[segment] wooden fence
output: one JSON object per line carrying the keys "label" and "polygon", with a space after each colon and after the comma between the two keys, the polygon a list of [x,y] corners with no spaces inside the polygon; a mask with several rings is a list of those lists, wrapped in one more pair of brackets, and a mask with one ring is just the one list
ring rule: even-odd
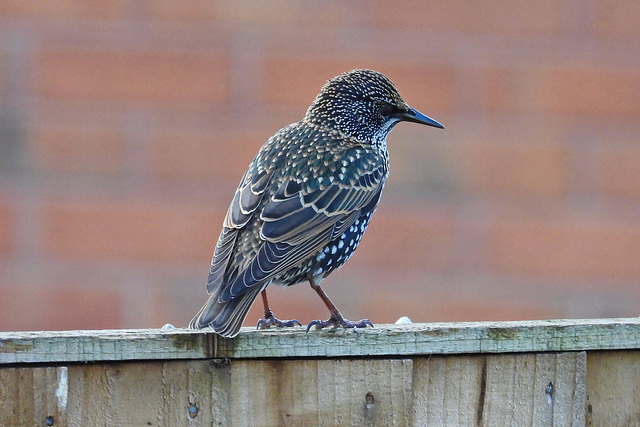
{"label": "wooden fence", "polygon": [[640,319],[617,319],[379,325],[361,330],[322,330],[306,334],[302,328],[260,331],[245,328],[235,339],[223,339],[212,333],[187,330],[126,330],[0,333],[0,426],[276,426],[280,425],[515,426],[640,426]]}

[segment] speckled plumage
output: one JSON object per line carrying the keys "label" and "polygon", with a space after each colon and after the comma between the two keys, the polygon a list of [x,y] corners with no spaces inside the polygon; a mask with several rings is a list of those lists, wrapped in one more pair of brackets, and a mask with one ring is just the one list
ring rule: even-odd
{"label": "speckled plumage", "polygon": [[[411,121],[438,127],[443,126],[408,106],[386,76],[371,70],[353,70],[331,79],[322,89],[302,120],[281,129],[263,145],[245,173],[228,210],[214,254],[208,281],[209,300],[189,324],[193,328],[211,327],[216,332],[227,337],[235,336],[255,298],[271,283],[288,286],[308,280],[332,313],[330,321],[313,321],[317,327],[331,326],[364,327],[369,321],[349,322],[343,318],[318,285],[322,280],[345,263],[356,249],[373,213],[377,207],[388,172],[387,135],[399,121]],[[263,326],[285,324],[289,326],[298,321],[282,322],[272,316],[263,292],[266,321]]]}

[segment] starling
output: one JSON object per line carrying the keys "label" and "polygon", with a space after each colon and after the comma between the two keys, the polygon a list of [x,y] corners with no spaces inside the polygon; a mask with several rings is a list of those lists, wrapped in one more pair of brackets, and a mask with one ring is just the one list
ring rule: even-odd
{"label": "starling", "polygon": [[306,329],[330,327],[361,328],[372,324],[366,319],[355,322],[345,319],[320,286],[320,282],[349,259],[358,245],[378,204],[388,172],[387,135],[398,122],[405,121],[443,128],[441,124],[412,108],[404,101],[391,81],[381,73],[371,70],[357,69],[342,74],[328,81],[307,111],[303,119],[280,130],[263,145],[245,173],[228,210],[214,253],[208,279],[209,299],[190,323],[190,327],[200,329],[208,326],[223,337],[233,337],[237,334],[254,300],[261,294],[264,306],[264,318],[257,323],[259,328],[301,325],[297,320],[278,320],[268,306],[266,287],[273,283],[287,287],[307,280],[330,311],[330,319],[312,321]]}

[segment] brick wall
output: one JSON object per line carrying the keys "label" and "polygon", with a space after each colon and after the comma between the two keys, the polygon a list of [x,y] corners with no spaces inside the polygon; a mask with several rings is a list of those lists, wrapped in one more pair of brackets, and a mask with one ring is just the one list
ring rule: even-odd
{"label": "brick wall", "polygon": [[[391,175],[380,207],[354,258],[324,286],[348,318],[391,323],[404,314],[421,321],[639,316],[640,310],[640,2],[628,0],[575,2],[555,0],[500,2],[495,1],[411,2],[355,1],[274,2],[186,0],[115,1],[99,3],[78,0],[35,2],[7,0],[0,3],[0,330],[157,327],[167,322],[183,327],[204,302],[209,260],[228,204],[239,179],[260,145],[277,129],[301,118],[325,80],[355,67],[375,68],[390,76],[410,104],[447,125],[444,131],[407,124],[398,126],[390,136]],[[306,321],[327,316],[324,308],[307,285],[272,290],[271,301],[278,316]],[[252,325],[261,314],[257,304],[247,320]]]}

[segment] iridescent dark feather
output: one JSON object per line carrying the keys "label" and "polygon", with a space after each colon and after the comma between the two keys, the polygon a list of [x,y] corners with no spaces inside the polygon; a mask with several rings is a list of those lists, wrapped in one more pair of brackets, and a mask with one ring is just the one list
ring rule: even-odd
{"label": "iridescent dark feather", "polygon": [[308,280],[315,284],[344,264],[356,248],[377,205],[388,173],[388,158],[386,136],[396,123],[403,120],[414,121],[423,117],[404,102],[391,82],[381,74],[370,70],[353,70],[329,81],[309,109],[304,119],[280,130],[265,143],[245,173],[228,210],[214,254],[207,287],[211,298],[189,324],[193,328],[210,327],[219,334],[229,337],[236,335],[257,295],[272,282],[287,286]]}

